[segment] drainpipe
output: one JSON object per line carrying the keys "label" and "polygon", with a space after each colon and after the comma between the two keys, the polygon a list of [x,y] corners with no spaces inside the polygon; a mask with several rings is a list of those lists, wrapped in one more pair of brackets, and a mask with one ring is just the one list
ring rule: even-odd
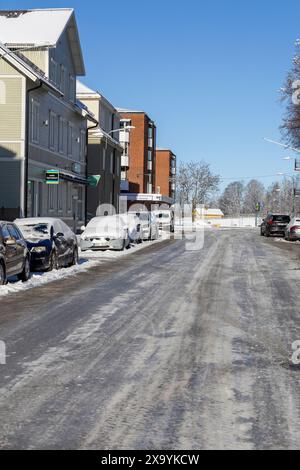
{"label": "drainpipe", "polygon": [[[99,122],[97,122],[97,124],[93,126],[89,127],[87,127],[86,132],[86,180],[88,177],[88,148],[89,134],[89,130],[91,130],[95,129],[99,126]],[[89,185],[86,185],[85,190],[85,225],[87,225],[87,208],[88,208],[87,204],[88,186]]]}
{"label": "drainpipe", "polygon": [[39,89],[42,88],[43,84],[41,81],[39,85],[26,91],[26,125],[25,140],[26,138],[25,147],[25,160],[24,183],[24,217],[27,218],[28,216],[28,185],[29,163],[29,141],[30,119],[30,93]]}

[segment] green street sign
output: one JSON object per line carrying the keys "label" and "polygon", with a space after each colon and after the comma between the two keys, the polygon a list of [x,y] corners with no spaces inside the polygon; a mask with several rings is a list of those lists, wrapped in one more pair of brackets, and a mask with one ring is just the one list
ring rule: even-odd
{"label": "green street sign", "polygon": [[59,170],[47,170],[45,176],[45,183],[47,184],[58,185],[59,183]]}
{"label": "green street sign", "polygon": [[256,206],[256,211],[259,212],[260,212],[261,208],[261,204],[259,203],[257,203]]}
{"label": "green street sign", "polygon": [[101,175],[93,175],[89,176],[87,180],[88,180],[88,183],[90,187],[97,187],[100,181],[101,177]]}

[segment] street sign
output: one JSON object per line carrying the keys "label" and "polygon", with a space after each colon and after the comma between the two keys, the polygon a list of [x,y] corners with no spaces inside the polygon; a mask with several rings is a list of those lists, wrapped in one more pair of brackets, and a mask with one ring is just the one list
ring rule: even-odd
{"label": "street sign", "polygon": [[97,187],[100,181],[101,177],[101,175],[92,175],[87,178],[89,186],[92,187]]}
{"label": "street sign", "polygon": [[59,183],[59,170],[47,170],[45,176],[45,180],[46,184],[58,185]]}
{"label": "street sign", "polygon": [[261,208],[261,204],[260,203],[256,203],[256,212],[260,212]]}

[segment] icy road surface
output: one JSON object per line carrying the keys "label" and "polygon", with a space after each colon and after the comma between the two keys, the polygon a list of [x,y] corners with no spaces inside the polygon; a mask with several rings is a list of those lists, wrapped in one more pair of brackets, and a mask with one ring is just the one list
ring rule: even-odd
{"label": "icy road surface", "polygon": [[258,232],[238,231],[207,232],[204,249],[197,252],[185,251],[185,241],[164,241],[127,256],[121,260],[109,261],[83,273],[10,296],[2,297],[0,303],[0,340],[5,341],[7,349],[7,365],[0,365],[0,447],[31,449],[219,449],[300,448],[300,369],[290,366],[293,342],[300,339],[300,247],[261,238]]}

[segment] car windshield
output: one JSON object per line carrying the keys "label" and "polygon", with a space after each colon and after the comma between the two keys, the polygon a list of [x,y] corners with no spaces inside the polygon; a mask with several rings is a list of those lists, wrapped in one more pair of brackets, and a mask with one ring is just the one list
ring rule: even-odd
{"label": "car windshield", "polygon": [[34,239],[44,239],[49,238],[50,234],[50,228],[49,224],[45,223],[39,223],[37,224],[23,225],[20,227],[25,239],[27,238]]}
{"label": "car windshield", "polygon": [[103,231],[108,232],[117,232],[121,229],[123,225],[120,219],[116,217],[103,217],[99,218],[93,219],[92,220],[88,225],[85,231],[89,233],[93,232],[98,233]]}
{"label": "car windshield", "polygon": [[273,217],[273,221],[287,223],[291,222],[290,221],[290,217],[285,215],[274,215]]}

